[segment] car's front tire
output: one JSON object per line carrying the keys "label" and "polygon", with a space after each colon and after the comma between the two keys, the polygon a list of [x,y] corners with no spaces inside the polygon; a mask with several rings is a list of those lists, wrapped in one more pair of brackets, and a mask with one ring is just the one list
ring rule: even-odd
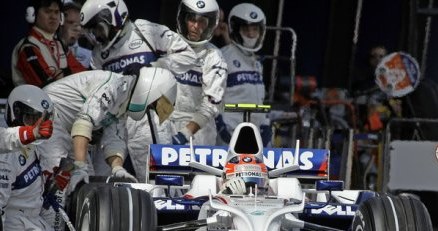
{"label": "car's front tire", "polygon": [[95,187],[88,193],[83,202],[78,219],[78,229],[86,231],[116,231],[120,230],[135,231],[140,231],[155,230],[157,225],[157,216],[153,200],[149,194],[145,191],[140,190],[127,187],[115,187],[111,185],[107,185],[105,186]]}
{"label": "car's front tire", "polygon": [[385,194],[381,194],[378,196],[370,199],[362,203],[354,216],[352,223],[352,231],[380,231],[393,230],[416,231],[429,231],[433,230],[431,220],[428,211],[422,202],[415,198],[401,195],[399,196],[394,196]]}

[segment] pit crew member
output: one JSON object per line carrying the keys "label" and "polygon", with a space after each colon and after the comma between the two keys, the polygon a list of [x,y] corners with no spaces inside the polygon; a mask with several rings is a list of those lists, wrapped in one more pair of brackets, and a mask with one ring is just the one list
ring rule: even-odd
{"label": "pit crew member", "polygon": [[76,167],[72,172],[71,180],[67,189],[67,194],[72,192],[78,183],[83,180],[88,183],[87,161],[86,161],[88,144],[93,138],[92,132],[102,128],[103,132],[101,140],[104,146],[103,151],[104,158],[111,167],[113,175],[136,180],[133,176],[126,172],[122,165],[126,153],[125,130],[126,117],[128,116],[135,120],[140,120],[144,115],[147,106],[161,96],[173,91],[176,83],[174,76],[167,70],[160,68],[144,68],[139,70],[139,76],[118,74],[109,71],[97,70],[81,72],[67,77],[48,85],[44,89],[55,104],[56,115],[54,121],[54,131],[51,139],[41,145],[44,155],[53,157],[42,163],[43,170],[51,169],[59,163],[61,157],[74,157]]}
{"label": "pit crew member", "polygon": [[177,75],[177,94],[175,108],[170,117],[172,139],[172,143],[182,145],[187,143],[190,136],[194,135],[194,144],[199,145],[215,145],[216,139],[216,129],[214,119],[219,113],[220,105],[226,84],[227,68],[226,62],[223,58],[220,50],[209,42],[218,23],[219,15],[219,6],[215,0],[207,0],[203,1],[193,0],[182,0],[179,6],[177,19],[178,27],[178,32],[190,45],[197,54],[199,59],[198,64],[186,73]]}
{"label": "pit crew member", "polygon": [[[129,20],[129,12],[124,0],[95,0],[97,1],[86,1],[81,10],[83,17],[80,24],[95,37],[98,43],[93,50],[91,67],[94,69],[101,69],[108,70],[119,73],[125,72],[131,72],[132,66],[149,66],[166,68],[176,74],[182,74],[191,68],[195,63],[196,59],[196,55],[189,45],[176,33],[170,30],[168,27],[140,19],[133,21]],[[156,138],[155,143],[160,143],[160,135],[156,133],[160,122],[167,118],[172,108],[165,100],[161,99],[158,103],[157,112],[160,118],[157,117],[153,110],[150,114],[151,118],[145,117],[139,121],[133,121],[129,117],[127,121],[128,135],[128,148],[130,161],[127,160],[127,165],[132,164],[137,177],[140,181],[144,181],[145,177],[145,169],[148,152],[148,145],[154,142],[154,138]],[[155,135],[153,138],[150,124]],[[165,104],[168,107],[160,107]]]}
{"label": "pit crew member", "polygon": [[[263,104],[265,96],[265,90],[262,67],[254,52],[258,51],[262,46],[265,34],[265,28],[266,20],[263,11],[255,5],[247,3],[235,5],[230,12],[228,19],[230,36],[232,43],[220,49],[228,65],[228,72],[227,85],[223,99],[223,103],[237,104],[242,103]],[[237,113],[232,113],[226,112],[216,117],[216,123],[218,135],[217,145],[224,145],[228,144],[234,129],[242,120],[242,115]],[[272,133],[267,115],[259,113],[253,113],[249,122],[253,123],[260,128],[264,147],[269,144],[272,136]]]}
{"label": "pit crew member", "polygon": [[[36,142],[28,142],[21,150],[7,153],[0,155],[0,202],[2,218],[3,230],[54,230],[40,215],[40,213],[43,203],[43,183],[41,167],[39,163],[40,157],[40,153],[36,146]],[[44,91],[37,87],[32,85],[20,85],[12,90],[8,98],[5,117],[8,126],[37,127],[50,121],[50,116],[53,112],[54,106],[48,95]],[[37,137],[47,139],[52,134],[49,128],[46,135]],[[28,135],[33,136],[33,130],[27,130]]]}

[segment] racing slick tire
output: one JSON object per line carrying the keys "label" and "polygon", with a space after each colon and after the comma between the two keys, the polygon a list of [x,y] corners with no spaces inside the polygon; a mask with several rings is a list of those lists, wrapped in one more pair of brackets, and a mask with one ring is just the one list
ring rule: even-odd
{"label": "racing slick tire", "polygon": [[358,210],[357,210],[352,222],[352,231],[377,231],[394,230],[417,231],[428,231],[433,230],[430,216],[424,204],[419,199],[404,195],[396,196],[384,194],[380,194],[379,196],[371,198],[360,205]]}
{"label": "racing slick tire", "polygon": [[126,230],[139,231],[156,230],[157,224],[157,218],[156,211],[153,200],[149,194],[145,191],[140,190],[127,187],[115,187],[111,185],[107,185],[105,186],[95,187],[87,194],[84,200],[77,223],[77,230],[104,231],[111,231]]}
{"label": "racing slick tire", "polygon": [[98,187],[103,186],[106,184],[104,183],[95,183],[91,182],[88,184],[82,183],[78,185],[77,189],[71,194],[67,208],[67,209],[69,213],[70,221],[77,226],[80,224],[77,221],[79,217],[81,211],[82,205],[86,196],[95,188]]}
{"label": "racing slick tire", "polygon": [[109,184],[106,183],[121,182],[135,183],[128,179],[115,177],[101,176],[90,176],[90,183],[87,184],[83,182],[79,183],[74,192],[68,198],[66,202],[66,210],[71,221],[75,226],[79,226],[78,220],[81,210],[81,208],[85,198],[88,194],[94,188],[104,186]]}

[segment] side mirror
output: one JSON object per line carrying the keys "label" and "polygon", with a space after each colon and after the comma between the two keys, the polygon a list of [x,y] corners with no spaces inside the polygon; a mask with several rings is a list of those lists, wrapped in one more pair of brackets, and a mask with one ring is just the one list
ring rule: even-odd
{"label": "side mirror", "polygon": [[174,186],[183,186],[184,184],[184,180],[183,176],[171,175],[159,175],[155,176],[155,185],[159,185]]}
{"label": "side mirror", "polygon": [[343,191],[344,189],[344,183],[343,181],[329,180],[319,180],[317,181],[316,182],[316,190],[321,191]]}

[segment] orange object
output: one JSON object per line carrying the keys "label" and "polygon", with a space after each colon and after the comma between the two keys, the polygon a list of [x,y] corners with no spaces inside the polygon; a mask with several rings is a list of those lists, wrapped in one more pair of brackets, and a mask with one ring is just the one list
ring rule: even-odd
{"label": "orange object", "polygon": [[368,120],[368,129],[371,131],[377,131],[383,129],[383,124],[381,120],[380,121],[380,116],[378,112],[376,111],[369,115]]}

